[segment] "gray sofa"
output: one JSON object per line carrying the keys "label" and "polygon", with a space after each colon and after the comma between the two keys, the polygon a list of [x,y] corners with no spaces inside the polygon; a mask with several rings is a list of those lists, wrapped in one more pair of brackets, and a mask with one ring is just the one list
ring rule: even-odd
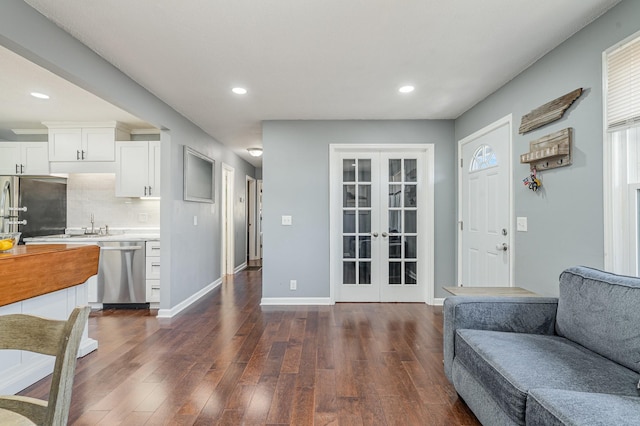
{"label": "gray sofa", "polygon": [[450,297],[444,301],[444,366],[446,375],[460,396],[484,425],[640,425],[640,392],[637,387],[640,376],[640,279],[612,274],[585,267],[572,267],[560,274],[559,298],[533,297]]}

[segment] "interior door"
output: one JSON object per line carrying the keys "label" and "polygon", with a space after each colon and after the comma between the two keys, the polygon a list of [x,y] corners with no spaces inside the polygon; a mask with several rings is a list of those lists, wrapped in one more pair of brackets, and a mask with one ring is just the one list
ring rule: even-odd
{"label": "interior door", "polygon": [[423,212],[432,207],[427,205],[427,191],[421,188],[426,182],[426,164],[424,152],[373,152],[357,151],[340,153],[334,164],[339,176],[334,182],[332,189],[334,201],[339,195],[339,202],[332,203],[339,221],[338,255],[333,259],[334,269],[338,271],[335,277],[336,301],[379,302],[424,302],[426,279],[425,262],[430,255],[427,242],[432,232],[423,217]]}
{"label": "interior door", "polygon": [[510,286],[511,235],[510,231],[510,121],[461,142],[460,205],[461,216],[460,233],[459,286]]}

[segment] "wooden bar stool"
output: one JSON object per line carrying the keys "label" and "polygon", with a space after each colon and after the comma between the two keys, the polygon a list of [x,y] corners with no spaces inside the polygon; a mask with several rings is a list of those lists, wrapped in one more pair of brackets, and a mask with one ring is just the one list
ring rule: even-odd
{"label": "wooden bar stool", "polygon": [[64,321],[47,319],[30,315],[18,314],[0,316],[0,349],[22,350],[55,356],[56,357],[48,401],[17,395],[0,396],[0,424],[18,425],[27,424],[63,426],[67,424],[77,355],[83,332],[90,310],[88,306],[74,308],[68,320]]}

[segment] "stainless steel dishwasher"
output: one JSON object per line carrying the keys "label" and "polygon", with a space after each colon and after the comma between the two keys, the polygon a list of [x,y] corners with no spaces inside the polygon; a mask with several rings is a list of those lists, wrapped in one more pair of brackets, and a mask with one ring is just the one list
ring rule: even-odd
{"label": "stainless steel dishwasher", "polygon": [[99,241],[100,257],[97,283],[98,287],[98,302],[103,303],[104,307],[144,308],[149,306],[146,300],[145,259],[144,241]]}

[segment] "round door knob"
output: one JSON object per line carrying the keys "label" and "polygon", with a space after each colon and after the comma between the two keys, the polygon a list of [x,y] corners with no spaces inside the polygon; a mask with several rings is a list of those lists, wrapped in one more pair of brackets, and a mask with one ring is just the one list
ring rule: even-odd
{"label": "round door knob", "polygon": [[499,251],[507,251],[508,249],[508,245],[505,243],[500,244],[496,245],[496,249]]}
{"label": "round door knob", "polygon": [[378,237],[379,233],[378,235],[378,232],[373,232],[370,234],[374,237]]}
{"label": "round door knob", "polygon": [[386,232],[382,232],[382,237],[385,237],[385,239],[388,235],[388,233]]}

